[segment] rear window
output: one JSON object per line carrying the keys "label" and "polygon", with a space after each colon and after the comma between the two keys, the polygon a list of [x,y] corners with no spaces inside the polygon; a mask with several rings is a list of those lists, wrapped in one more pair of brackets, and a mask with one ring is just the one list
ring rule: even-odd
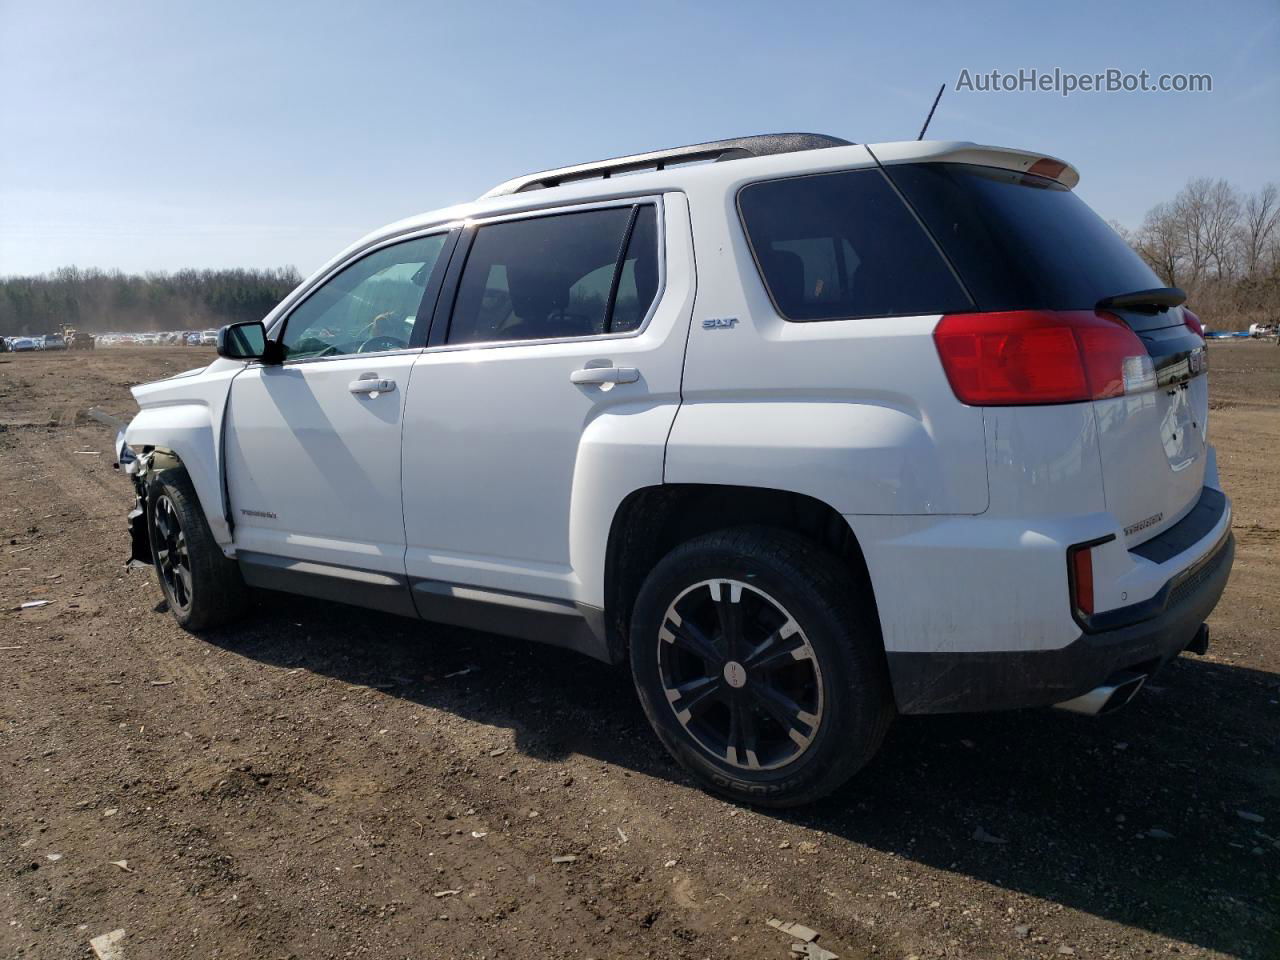
{"label": "rear window", "polygon": [[914,207],[954,265],[980,310],[1047,309],[1091,309],[1106,296],[1165,286],[1141,258],[1075,194],[1055,181],[997,169],[964,164],[928,163],[889,166],[888,174]]}
{"label": "rear window", "polygon": [[641,325],[657,293],[658,273],[656,210],[652,203],[635,206],[619,206],[482,225],[477,229],[459,283],[447,339],[450,344],[582,337],[634,331]]}
{"label": "rear window", "polygon": [[934,244],[879,170],[860,170],[754,183],[739,192],[739,208],[752,251],[775,308],[786,319],[804,321],[931,314],[972,309],[968,299]]}

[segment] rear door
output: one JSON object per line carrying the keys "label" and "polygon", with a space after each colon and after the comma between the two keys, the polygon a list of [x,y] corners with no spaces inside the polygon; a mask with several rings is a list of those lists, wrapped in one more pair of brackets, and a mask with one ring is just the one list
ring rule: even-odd
{"label": "rear door", "polygon": [[405,415],[403,466],[407,571],[417,590],[433,597],[458,585],[598,604],[604,559],[583,560],[575,548],[604,544],[608,529],[574,529],[572,517],[609,515],[581,497],[622,497],[629,489],[661,482],[664,443],[676,410],[692,292],[692,253],[683,196],[668,195],[479,220],[465,229],[451,263],[428,348],[415,365]]}
{"label": "rear door", "polygon": [[930,229],[958,271],[981,311],[1044,310],[1103,310],[1122,319],[1140,338],[1149,356],[1132,358],[1138,366],[1126,371],[1126,395],[1093,402],[1106,505],[1124,529],[1128,545],[1151,538],[1186,515],[1199,499],[1204,483],[1208,405],[1204,341],[1185,324],[1182,308],[1152,303],[1123,308],[1104,305],[1106,300],[1165,286],[1140,257],[1068,187],[1052,179],[971,164],[934,162],[891,164],[885,168]]}
{"label": "rear door", "polygon": [[289,314],[278,337],[285,357],[283,364],[249,366],[232,384],[226,435],[227,480],[236,547],[247,576],[299,573],[348,581],[367,593],[388,595],[387,603],[361,597],[374,605],[411,609],[404,588],[404,533],[401,498],[400,448],[402,419],[410,370],[420,351],[414,337],[418,317],[430,314],[443,272],[449,234],[437,232],[384,245],[334,272]]}

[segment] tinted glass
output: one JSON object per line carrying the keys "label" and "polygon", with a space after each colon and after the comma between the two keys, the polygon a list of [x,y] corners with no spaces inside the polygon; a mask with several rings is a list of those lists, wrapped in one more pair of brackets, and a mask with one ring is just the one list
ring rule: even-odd
{"label": "tinted glass", "polygon": [[628,332],[636,329],[642,324],[655,297],[659,283],[658,268],[656,210],[651,204],[639,208],[619,278],[615,304],[611,317],[610,332]]}
{"label": "tinted glass", "polygon": [[1165,286],[1140,257],[1074,193],[1052,180],[974,165],[931,163],[890,166],[889,174],[928,225],[982,310],[1038,309],[1091,309],[1102,297]]}
{"label": "tinted glass", "polygon": [[819,320],[862,317],[929,314],[968,309],[969,301],[931,241],[879,171],[863,170],[750,184],[740,192],[739,203],[746,231],[769,293],[781,315],[790,320]]}
{"label": "tinted glass", "polygon": [[438,234],[384,247],[351,264],[322,285],[288,317],[282,341],[286,359],[366,353],[407,348],[423,295],[448,235]]}
{"label": "tinted glass", "polygon": [[449,343],[565,338],[605,334],[609,299],[633,207],[622,206],[491,224],[477,229],[459,284],[448,336]]}

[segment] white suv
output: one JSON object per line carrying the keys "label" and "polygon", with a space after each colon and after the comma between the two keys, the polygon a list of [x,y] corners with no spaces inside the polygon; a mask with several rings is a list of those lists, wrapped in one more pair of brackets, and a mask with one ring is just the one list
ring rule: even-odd
{"label": "white suv", "polygon": [[1074,168],[1039,154],[946,141],[857,145],[819,135],[783,134],[704,144],[530,175],[503,184],[476,201],[398,222],[353,245],[290,294],[264,321],[224,327],[208,368],[133,389],[141,409],[123,437],[139,500],[132,517],[135,556],[154,563],[174,615],[193,630],[239,613],[250,587],[283,590],[560,645],[631,668],[644,709],[664,744],[702,784],[731,796],[773,806],[806,802],[838,788],[872,757],[893,714],[985,710],[1057,704],[1092,714],[1122,704],[1165,661],[1208,645],[1204,620],[1219,599],[1232,564],[1231,513],[1206,436],[1205,348],[1196,317],[1078,197]]}

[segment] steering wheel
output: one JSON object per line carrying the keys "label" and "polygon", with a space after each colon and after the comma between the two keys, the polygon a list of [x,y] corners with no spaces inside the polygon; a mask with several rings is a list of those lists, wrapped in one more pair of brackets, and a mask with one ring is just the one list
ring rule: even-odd
{"label": "steering wheel", "polygon": [[355,353],[367,353],[401,349],[407,347],[407,342],[395,337],[383,335],[373,337],[362,342]]}

